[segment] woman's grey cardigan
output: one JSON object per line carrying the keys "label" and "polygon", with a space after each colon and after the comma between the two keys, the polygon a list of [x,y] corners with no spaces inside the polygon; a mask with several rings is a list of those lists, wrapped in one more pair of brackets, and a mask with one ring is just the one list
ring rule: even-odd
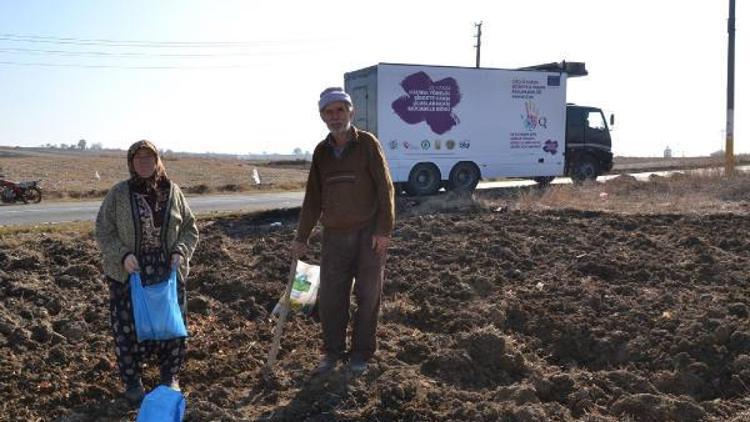
{"label": "woman's grey cardigan", "polygon": [[[124,270],[123,261],[126,255],[137,251],[137,244],[140,240],[140,220],[135,216],[131,202],[130,188],[126,180],[115,185],[108,193],[104,199],[97,216],[95,229],[96,239],[103,255],[103,267],[105,275],[117,281],[124,283],[128,281],[129,274]],[[198,232],[194,216],[190,209],[180,188],[175,183],[170,183],[170,196],[168,201],[169,207],[162,226],[162,237],[168,258],[171,254],[178,253],[184,257],[178,271],[181,280],[186,280],[189,272],[189,261],[198,242]]]}

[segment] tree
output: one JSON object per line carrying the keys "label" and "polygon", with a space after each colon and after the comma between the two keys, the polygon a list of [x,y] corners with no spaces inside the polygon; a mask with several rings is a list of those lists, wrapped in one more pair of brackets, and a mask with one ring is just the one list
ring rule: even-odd
{"label": "tree", "polygon": [[84,150],[86,149],[87,141],[83,139],[79,140],[77,145],[79,149]]}
{"label": "tree", "polygon": [[90,149],[95,150],[102,150],[103,147],[102,144],[97,142],[98,143],[95,143],[91,144]]}
{"label": "tree", "polygon": [[298,147],[294,149],[293,152],[296,155],[301,155],[302,153],[302,149]]}

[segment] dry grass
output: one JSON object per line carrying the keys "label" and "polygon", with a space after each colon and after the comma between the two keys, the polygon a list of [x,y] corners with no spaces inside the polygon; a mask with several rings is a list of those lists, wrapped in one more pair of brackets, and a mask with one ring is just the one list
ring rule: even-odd
{"label": "dry grass", "polygon": [[[27,225],[15,226],[0,226],[0,238],[5,239],[22,235],[33,235],[55,233],[83,235],[88,234],[93,235],[94,225],[93,221],[78,221],[74,222],[70,222],[54,224]],[[9,246],[6,242],[5,247]]]}
{"label": "dry grass", "polygon": [[554,185],[544,190],[533,188],[521,191],[514,199],[499,201],[511,207],[522,210],[535,210],[555,208],[568,208],[633,214],[670,213],[697,213],[701,214],[721,212],[750,213],[750,175],[741,175],[727,179],[716,172],[705,172],[697,175],[676,174],[670,177],[653,176],[646,182],[638,181],[630,176],[620,176],[605,183],[596,183],[581,185]]}
{"label": "dry grass", "polygon": [[[128,177],[125,152],[87,152],[45,151],[9,148],[0,148],[0,167],[8,179],[15,180],[43,179],[42,185],[46,198],[89,198],[102,197],[113,184]],[[187,192],[192,193],[232,192],[282,190],[298,190],[304,187],[308,171],[307,162],[286,162],[281,164],[253,162],[231,158],[218,158],[183,155],[173,155],[165,158],[164,162],[170,177]],[[261,185],[256,185],[252,177],[254,168],[257,168],[261,181]]]}
{"label": "dry grass", "polygon": [[[711,167],[721,167],[725,165],[724,157],[673,157],[669,158],[655,157],[624,157],[618,156],[613,159],[614,162],[613,173],[624,172],[652,171],[661,170],[688,169]],[[740,154],[735,156],[735,161],[737,165],[744,165],[750,163],[750,155],[746,154]]]}
{"label": "dry grass", "polygon": [[575,185],[552,185],[546,188],[540,188],[536,185],[513,188],[484,189],[476,191],[470,198],[449,192],[427,197],[398,197],[397,202],[397,213],[402,216],[429,214],[443,212],[471,212],[478,208],[488,208],[498,211],[516,210],[527,211],[542,211],[552,209],[573,209],[625,214],[696,214],[727,213],[750,214],[750,174],[743,173],[731,178],[724,178],[720,169],[685,174],[676,173],[669,177],[653,175],[646,181],[639,181],[628,175],[622,175],[604,182]]}

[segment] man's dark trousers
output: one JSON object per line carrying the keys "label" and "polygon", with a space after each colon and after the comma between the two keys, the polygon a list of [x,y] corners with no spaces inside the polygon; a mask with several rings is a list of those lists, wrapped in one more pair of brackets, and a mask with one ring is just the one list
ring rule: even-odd
{"label": "man's dark trousers", "polygon": [[357,307],[354,317],[351,346],[351,357],[357,357],[366,360],[370,359],[376,350],[376,333],[382,290],[384,272],[385,254],[378,256],[373,249],[372,240],[373,227],[369,226],[358,230],[340,231],[324,229],[323,234],[321,265],[321,283],[319,293],[319,313],[323,332],[324,350],[327,355],[341,357],[346,349],[346,333],[349,320],[350,298],[353,278],[355,278],[354,291]]}

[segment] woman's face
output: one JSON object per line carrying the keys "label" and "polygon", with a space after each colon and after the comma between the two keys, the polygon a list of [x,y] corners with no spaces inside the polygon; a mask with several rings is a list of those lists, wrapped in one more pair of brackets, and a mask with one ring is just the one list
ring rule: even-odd
{"label": "woman's face", "polygon": [[139,177],[146,178],[150,177],[153,175],[156,168],[156,156],[151,150],[144,148],[140,148],[135,154],[133,158],[133,166],[135,171]]}

